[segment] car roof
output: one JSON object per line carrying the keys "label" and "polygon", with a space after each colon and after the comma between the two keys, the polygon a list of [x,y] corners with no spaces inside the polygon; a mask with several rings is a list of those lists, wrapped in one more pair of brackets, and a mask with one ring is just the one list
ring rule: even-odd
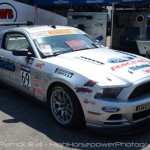
{"label": "car roof", "polygon": [[32,33],[41,32],[49,30],[53,30],[68,29],[76,29],[76,28],[68,26],[64,26],[52,25],[42,25],[38,26],[36,25],[34,26],[27,26],[17,27],[9,29],[5,29],[5,31],[11,31],[9,30],[14,31],[18,31],[22,30],[26,31],[31,34]]}

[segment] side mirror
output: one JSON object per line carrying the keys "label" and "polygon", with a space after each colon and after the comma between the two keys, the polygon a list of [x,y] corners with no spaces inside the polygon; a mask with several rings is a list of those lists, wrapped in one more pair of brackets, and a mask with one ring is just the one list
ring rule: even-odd
{"label": "side mirror", "polygon": [[15,56],[27,56],[28,54],[28,50],[26,49],[21,49],[17,50],[12,50],[12,54]]}

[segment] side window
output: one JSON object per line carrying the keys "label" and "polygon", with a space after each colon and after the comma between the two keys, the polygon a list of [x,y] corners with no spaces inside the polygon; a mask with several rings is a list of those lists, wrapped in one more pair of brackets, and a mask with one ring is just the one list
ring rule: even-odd
{"label": "side window", "polygon": [[34,53],[30,45],[30,44],[27,39],[23,34],[17,33],[8,33],[4,36],[3,45],[3,49],[10,51],[12,50],[16,50],[27,49],[33,56],[34,57],[35,57]]}

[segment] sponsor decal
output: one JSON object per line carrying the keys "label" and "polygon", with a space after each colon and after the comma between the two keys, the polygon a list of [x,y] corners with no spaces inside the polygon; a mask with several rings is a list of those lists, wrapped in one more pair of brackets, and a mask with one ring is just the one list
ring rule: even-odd
{"label": "sponsor decal", "polygon": [[149,109],[150,109],[150,103],[145,104],[141,105],[140,105],[136,107],[136,111],[143,111]]}
{"label": "sponsor decal", "polygon": [[98,83],[98,82],[91,80],[90,80],[84,84],[85,85],[83,86],[92,87],[96,84]]}
{"label": "sponsor decal", "polygon": [[15,80],[16,78],[16,76],[12,73],[8,71],[4,70],[0,70],[0,74],[4,75],[11,79]]}
{"label": "sponsor decal", "polygon": [[31,65],[30,66],[33,64],[34,58],[31,58],[27,57],[26,61],[27,65]]}
{"label": "sponsor decal", "polygon": [[131,74],[132,74],[134,73],[130,70],[127,71]]}
{"label": "sponsor decal", "polygon": [[42,76],[43,74],[43,72],[39,70],[34,70],[34,75],[38,75]]}
{"label": "sponsor decal", "polygon": [[37,74],[34,78],[34,81],[37,82],[41,82],[42,80],[40,76],[38,75]]}
{"label": "sponsor decal", "polygon": [[123,2],[139,2],[137,1],[141,2],[141,0],[123,0]]}
{"label": "sponsor decal", "polygon": [[15,22],[17,18],[17,12],[14,6],[8,3],[0,3],[0,21],[3,22],[7,22],[5,21],[10,22]]}
{"label": "sponsor decal", "polygon": [[142,65],[138,65],[130,67],[128,68],[133,71],[134,71],[142,69],[148,67],[150,67],[150,65],[148,64],[144,64]]}
{"label": "sponsor decal", "polygon": [[26,66],[22,65],[21,66],[21,70],[23,70],[27,72],[30,72],[30,68]]}
{"label": "sponsor decal", "polygon": [[107,78],[108,81],[112,81],[112,79],[108,77]]}
{"label": "sponsor decal", "polygon": [[23,87],[27,88],[28,90],[31,86],[31,82],[30,75],[30,68],[26,66],[23,66],[22,64],[21,69],[21,80]]}
{"label": "sponsor decal", "polygon": [[43,100],[43,96],[42,93],[43,95],[42,90],[42,84],[43,80],[42,82],[43,73],[42,72],[38,72],[36,71],[35,70],[33,79],[34,85],[34,94],[36,97],[37,98],[41,100]]}
{"label": "sponsor decal", "polygon": [[48,36],[48,33],[46,32],[37,32],[39,33],[35,33],[35,36],[39,37],[43,37]]}
{"label": "sponsor decal", "polygon": [[50,45],[40,45],[39,48],[40,46],[40,50],[43,54],[45,56],[53,55],[53,52]]}
{"label": "sponsor decal", "polygon": [[43,93],[41,88],[34,88],[34,93],[36,97],[37,98],[41,100],[43,100],[43,98],[42,93]]}
{"label": "sponsor decal", "polygon": [[44,65],[45,67],[45,63],[38,63],[34,66],[37,68],[42,69],[43,67]]}
{"label": "sponsor decal", "polygon": [[40,32],[32,33],[31,35],[33,39],[36,39],[37,38],[49,36],[48,32],[44,31],[46,32],[42,31],[44,32]]}
{"label": "sponsor decal", "polygon": [[88,4],[97,3],[103,3],[105,1],[103,0],[86,0],[87,5]]}
{"label": "sponsor decal", "polygon": [[142,70],[144,73],[150,73],[150,68],[146,68]]}
{"label": "sponsor decal", "polygon": [[55,4],[69,4],[69,0],[55,0],[54,3]]}
{"label": "sponsor decal", "polygon": [[48,34],[51,35],[60,35],[69,34],[73,34],[74,33],[73,30],[67,29],[62,29],[60,30],[54,30],[48,31]]}
{"label": "sponsor decal", "polygon": [[33,39],[36,39],[40,37],[54,36],[58,35],[73,34],[77,34],[80,32],[77,30],[63,29],[59,29],[61,30],[51,30],[40,32],[32,33],[31,35]]}
{"label": "sponsor decal", "polygon": [[11,62],[8,61],[10,60],[0,60],[0,67],[13,72],[15,71],[15,64]]}
{"label": "sponsor decal", "polygon": [[73,78],[71,77],[75,74],[68,71],[62,69],[56,68],[55,73],[65,76],[69,78]]}
{"label": "sponsor decal", "polygon": [[137,60],[128,62],[124,62],[115,66],[111,67],[111,70],[114,71],[117,69],[118,69],[132,65],[145,62],[149,62],[146,60],[139,59],[141,60]]}
{"label": "sponsor decal", "polygon": [[98,83],[98,82],[91,80],[90,80],[83,85],[76,85],[75,90],[77,91],[75,92],[82,93],[91,93],[93,91],[94,85]]}
{"label": "sponsor decal", "polygon": [[40,82],[34,81],[34,86],[38,88],[42,88],[42,82]]}
{"label": "sponsor decal", "polygon": [[81,93],[91,93],[93,91],[87,88],[81,87],[77,87],[75,88],[76,92]]}
{"label": "sponsor decal", "polygon": [[39,94],[37,95],[42,95],[42,89],[36,88],[34,88],[34,93]]}
{"label": "sponsor decal", "polygon": [[40,74],[36,74],[35,72],[34,77],[34,87],[38,88],[42,88],[42,76]]}
{"label": "sponsor decal", "polygon": [[92,101],[91,101],[87,99],[83,100],[83,103],[88,104],[96,105],[95,104],[97,103]]}
{"label": "sponsor decal", "polygon": [[117,63],[129,61],[134,59],[134,57],[130,56],[124,56],[121,58],[110,58],[108,61],[108,62],[113,63]]}
{"label": "sponsor decal", "polygon": [[105,112],[111,113],[115,113],[120,111],[120,108],[119,108],[115,106],[104,106],[106,107],[102,107],[102,110]]}

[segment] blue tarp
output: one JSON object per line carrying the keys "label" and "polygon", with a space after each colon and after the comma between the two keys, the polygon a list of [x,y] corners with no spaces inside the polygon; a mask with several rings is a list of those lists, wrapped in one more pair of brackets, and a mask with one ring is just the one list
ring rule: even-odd
{"label": "blue tarp", "polygon": [[98,4],[109,5],[113,3],[135,3],[133,4],[137,3],[141,3],[145,4],[146,3],[150,3],[150,0],[34,0],[35,5],[85,5],[94,4]]}

